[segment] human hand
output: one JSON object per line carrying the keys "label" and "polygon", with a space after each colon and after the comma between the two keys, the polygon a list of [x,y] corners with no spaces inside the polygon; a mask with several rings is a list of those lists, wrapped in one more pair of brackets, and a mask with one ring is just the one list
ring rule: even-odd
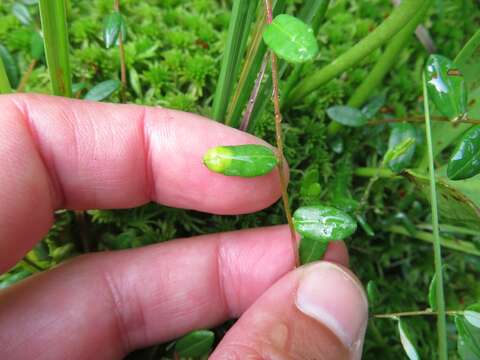
{"label": "human hand", "polygon": [[[213,353],[210,359],[341,359],[360,358],[367,318],[367,302],[360,283],[347,268],[348,255],[342,242],[336,242],[328,248],[325,261],[295,269],[288,231],[285,225],[188,238],[132,250],[84,255],[0,292],[0,359],[101,359],[120,358],[134,349],[173,339],[195,329],[212,327],[230,318],[240,317]],[[279,198],[278,175],[275,171],[263,177],[248,179],[222,176],[211,172],[202,165],[202,156],[209,147],[262,142],[253,136],[194,115],[170,110],[129,105],[114,105],[35,95],[0,96],[0,200],[0,272],[5,271],[17,262],[52,226],[54,209],[127,208],[154,201],[167,205],[218,214],[239,214],[256,211],[268,206]]]}

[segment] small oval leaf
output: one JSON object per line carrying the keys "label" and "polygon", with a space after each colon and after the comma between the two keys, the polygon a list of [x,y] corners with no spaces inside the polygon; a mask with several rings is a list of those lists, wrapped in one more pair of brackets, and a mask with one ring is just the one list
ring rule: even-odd
{"label": "small oval leaf", "polygon": [[106,48],[110,48],[114,44],[115,44],[118,38],[120,32],[124,26],[123,23],[123,19],[122,15],[118,12],[114,12],[106,17],[104,21],[103,30],[104,43]]}
{"label": "small oval leaf", "polygon": [[175,350],[178,355],[183,358],[198,358],[207,355],[210,351],[213,345],[215,336],[213,332],[208,330],[198,330],[190,333],[186,335],[177,341],[175,346]]}
{"label": "small oval leaf", "polygon": [[293,215],[293,220],[295,228],[302,238],[306,238],[316,240],[328,241],[333,240],[341,240],[351,235],[355,232],[357,225],[355,221],[350,216],[344,212],[332,207],[320,205],[308,206],[298,208]]}
{"label": "small oval leaf", "polygon": [[363,112],[355,108],[347,106],[334,106],[327,109],[327,113],[330,118],[334,121],[346,126],[353,127],[361,127],[367,123],[368,119]]}
{"label": "small oval leaf", "polygon": [[466,321],[476,328],[480,329],[480,303],[476,303],[467,307],[464,312],[464,316]]}
{"label": "small oval leaf", "polygon": [[427,90],[438,111],[452,120],[463,117],[467,111],[467,92],[464,78],[456,65],[449,59],[443,56],[433,54],[428,58],[425,71],[427,83]]}
{"label": "small oval leaf", "polygon": [[212,171],[228,176],[253,177],[265,175],[272,171],[278,163],[278,159],[273,149],[262,145],[248,144],[247,145],[229,146],[221,146],[209,149],[205,154],[203,160],[204,164]]}
{"label": "small oval leaf", "polygon": [[2,59],[5,69],[8,78],[12,88],[16,88],[18,86],[20,79],[19,70],[18,65],[16,61],[9,51],[2,45],[0,45],[0,56]]}
{"label": "small oval leaf", "polygon": [[299,19],[289,15],[281,14],[276,17],[271,24],[267,25],[263,35],[263,39],[270,49],[279,57],[289,62],[296,63],[301,63],[313,59],[319,51],[317,42],[313,32],[312,28]]}
{"label": "small oval leaf", "polygon": [[430,309],[433,311],[437,311],[437,299],[436,295],[437,287],[437,277],[435,273],[431,280],[429,287],[428,298]]}
{"label": "small oval leaf", "polygon": [[364,216],[357,214],[356,217],[357,222],[367,235],[371,237],[375,236],[375,233],[371,226],[368,223],[364,217]]}
{"label": "small oval leaf", "polygon": [[[406,123],[394,124],[390,134],[388,146],[388,152],[393,151],[394,155],[391,159],[387,160],[387,156],[385,156],[386,163],[391,170],[397,174],[409,166],[414,156],[416,145],[415,147],[416,129],[412,124]],[[401,147],[402,143],[407,147]],[[400,155],[401,150],[405,150]],[[407,141],[407,143],[403,142]],[[397,151],[393,150],[397,149]]]}
{"label": "small oval leaf", "polygon": [[471,325],[464,316],[455,316],[455,323],[457,331],[457,350],[462,360],[475,360],[480,359],[480,329]]}
{"label": "small oval leaf", "polygon": [[315,239],[307,237],[302,237],[300,241],[299,250],[299,256],[301,265],[320,260],[326,252],[329,243],[330,242],[322,239]]}
{"label": "small oval leaf", "polygon": [[40,33],[36,31],[35,30],[32,34],[30,44],[30,51],[32,58],[38,61],[43,57],[44,51],[44,42],[42,37]]}
{"label": "small oval leaf", "polygon": [[372,97],[369,101],[361,110],[367,119],[370,119],[377,114],[377,113],[384,105],[386,100],[386,96],[383,92],[383,94],[376,96]]}
{"label": "small oval leaf", "polygon": [[32,18],[29,12],[27,7],[23,4],[17,2],[13,4],[12,8],[12,12],[15,17],[24,25],[28,25],[32,22]]}
{"label": "small oval leaf", "polygon": [[376,284],[374,281],[370,280],[367,284],[366,289],[368,301],[371,306],[375,305],[379,302],[380,294],[380,293]]}
{"label": "small oval leaf", "polygon": [[480,125],[476,125],[468,130],[462,137],[453,153],[453,154],[449,161],[447,169],[447,176],[453,180],[463,180],[474,176],[480,173]]}
{"label": "small oval leaf", "polygon": [[121,82],[117,80],[108,80],[98,84],[88,91],[84,98],[86,100],[100,101],[103,100],[119,89],[121,86]]}
{"label": "small oval leaf", "polygon": [[403,320],[399,319],[398,322],[398,329],[402,346],[407,356],[411,360],[421,360],[414,344],[413,336],[411,330],[408,326]]}

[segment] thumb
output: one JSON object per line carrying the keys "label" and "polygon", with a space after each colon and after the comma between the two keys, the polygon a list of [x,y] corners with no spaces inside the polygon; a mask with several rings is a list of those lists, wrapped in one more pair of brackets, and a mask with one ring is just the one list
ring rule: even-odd
{"label": "thumb", "polygon": [[362,350],[368,315],[368,305],[364,291],[358,279],[347,269],[335,264],[323,261],[299,268],[283,277],[249,308],[223,339],[210,359],[337,359],[360,359]]}

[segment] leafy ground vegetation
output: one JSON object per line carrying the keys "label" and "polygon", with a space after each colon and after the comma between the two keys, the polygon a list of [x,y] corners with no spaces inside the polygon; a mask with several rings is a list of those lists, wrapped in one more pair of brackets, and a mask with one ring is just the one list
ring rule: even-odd
{"label": "leafy ground vegetation", "polygon": [[[388,149],[392,124],[384,120],[423,115],[422,71],[429,55],[423,45],[412,35],[409,44],[396,56],[394,64],[382,83],[370,94],[383,98],[380,111],[364,126],[332,131],[332,107],[345,104],[372,69],[385,47],[373,51],[358,64],[310,93],[283,113],[284,152],[291,170],[290,188],[290,205],[294,209],[301,205],[335,204],[338,199],[350,199],[365,207],[364,217],[367,224],[346,241],[350,251],[352,267],[364,284],[369,284],[372,319],[369,324],[364,353],[364,359],[398,359],[405,356],[399,338],[397,324],[389,318],[378,318],[373,315],[425,310],[433,304],[428,297],[430,283],[434,273],[432,247],[431,208],[414,183],[401,176],[395,176],[388,170],[377,172]],[[121,10],[126,23],[126,35],[124,44],[127,73],[126,100],[131,103],[163,106],[198,113],[210,117],[231,14],[231,3],[226,0],[184,0],[144,1],[122,0]],[[186,236],[285,223],[281,202],[263,211],[245,216],[215,216],[149,204],[136,209],[119,211],[91,210],[82,215],[67,211],[57,211],[55,225],[42,242],[8,273],[0,276],[0,287],[5,287],[35,272],[43,270],[79,254],[93,251],[127,249]],[[99,83],[109,80],[120,80],[120,63],[118,47],[104,48],[103,21],[112,11],[112,0],[71,0],[68,5],[70,56],[75,96],[82,97]],[[393,11],[390,0],[355,1],[337,0],[331,2],[317,36],[319,52],[314,61],[305,63],[301,69],[302,76],[307,76],[336,58],[366,36]],[[440,217],[441,235],[450,246],[443,246],[445,294],[447,309],[460,310],[480,300],[480,237],[477,226],[470,228],[444,225]],[[44,58],[32,50],[32,34],[39,25],[37,8],[34,1],[27,1],[28,15],[12,10],[13,0],[0,2],[0,43],[10,53],[18,71],[16,82],[24,84],[24,91],[50,93],[51,89]],[[480,20],[480,4],[472,0],[434,0],[424,23],[440,54],[453,59],[476,31]],[[422,359],[437,358],[435,316],[404,316],[404,321],[413,335],[409,337]],[[276,140],[273,107],[269,106],[251,125],[249,131],[273,144]],[[133,359],[171,357],[172,349],[167,343],[129,355]],[[447,318],[447,336],[450,358],[457,358],[457,335],[453,318]],[[423,125],[419,123],[412,130],[419,149],[426,147]],[[288,0],[285,13],[296,14],[303,1]],[[115,91],[105,100],[122,103],[122,91]],[[480,182],[470,189],[471,196],[479,202]],[[230,324],[214,329],[217,341]],[[420,150],[412,154],[412,163],[422,162]]]}

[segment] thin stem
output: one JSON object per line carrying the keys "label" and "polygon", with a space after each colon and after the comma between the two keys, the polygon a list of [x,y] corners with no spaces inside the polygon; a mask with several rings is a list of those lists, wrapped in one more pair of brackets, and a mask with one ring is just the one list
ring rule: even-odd
{"label": "thin stem", "polygon": [[437,279],[436,296],[438,312],[437,322],[438,342],[439,360],[444,360],[448,359],[446,335],[445,303],[443,289],[443,278],[442,265],[441,246],[439,228],[437,197],[435,174],[431,124],[428,100],[428,95],[426,83],[425,74],[422,72],[423,80],[423,89],[424,103],[425,119],[427,143],[429,162],[429,170],[431,197],[432,221],[434,244],[434,256],[435,274]]}
{"label": "thin stem", "polygon": [[[282,117],[280,109],[279,88],[279,82],[277,64],[277,56],[272,52],[270,52],[273,92],[273,98],[275,117],[276,141],[277,145],[279,162],[278,165],[283,204],[284,210],[290,230],[291,236],[292,247],[295,259],[295,265],[299,266],[299,260],[297,244],[294,226],[290,209],[287,188],[288,186],[284,170],[285,168],[283,151],[282,122]],[[271,3],[271,0],[265,0],[266,18],[267,23],[270,24],[273,19]]]}
{"label": "thin stem", "polygon": [[[400,312],[396,313],[374,314],[373,317],[375,318],[379,318],[396,319],[399,317],[419,316],[423,316],[438,315],[438,312],[433,311],[430,309],[425,309],[427,310],[416,311]],[[445,314],[448,315],[453,316],[463,314],[463,311],[457,310],[448,310],[450,311],[445,311]]]}
{"label": "thin stem", "polygon": [[327,65],[303,80],[293,89],[284,105],[289,105],[297,102],[313,91],[348,69],[370,54],[391,38],[409,22],[428,0],[404,0],[399,7],[395,9],[389,17],[372,32],[349,50]]}
{"label": "thin stem", "polygon": [[[424,122],[424,116],[409,116],[411,117],[398,118],[376,119],[369,121],[366,125],[378,125],[387,123],[408,122]],[[464,123],[479,125],[480,124],[480,120],[474,119],[465,118],[454,124],[455,127],[459,124]],[[444,122],[452,122],[448,117],[440,116],[432,116],[429,118],[433,121]]]}
{"label": "thin stem", "polygon": [[373,177],[377,176],[380,178],[391,178],[400,177],[390,170],[386,168],[366,167],[359,167],[354,169],[354,175],[362,177]]}
{"label": "thin stem", "polygon": [[[122,85],[121,92],[121,98],[123,103],[127,102],[126,101],[127,76],[126,67],[126,62],[124,45],[124,41],[122,31],[120,31],[118,37],[118,44],[120,60],[121,81]],[[120,12],[120,7],[119,0],[115,0],[114,3],[114,10],[118,12]]]}
{"label": "thin stem", "polygon": [[17,88],[17,92],[23,92],[28,81],[37,63],[37,59],[33,59],[30,63],[27,70],[22,77],[20,82]]}
{"label": "thin stem", "polygon": [[5,93],[9,93],[12,91],[10,83],[2,60],[0,57],[0,94]]}
{"label": "thin stem", "polygon": [[267,54],[265,54],[260,70],[254,84],[251,95],[247,104],[247,108],[246,109],[241,123],[239,129],[245,132],[248,128],[251,115],[256,102],[257,97],[259,93],[260,87],[265,74],[266,67],[268,60]]}

